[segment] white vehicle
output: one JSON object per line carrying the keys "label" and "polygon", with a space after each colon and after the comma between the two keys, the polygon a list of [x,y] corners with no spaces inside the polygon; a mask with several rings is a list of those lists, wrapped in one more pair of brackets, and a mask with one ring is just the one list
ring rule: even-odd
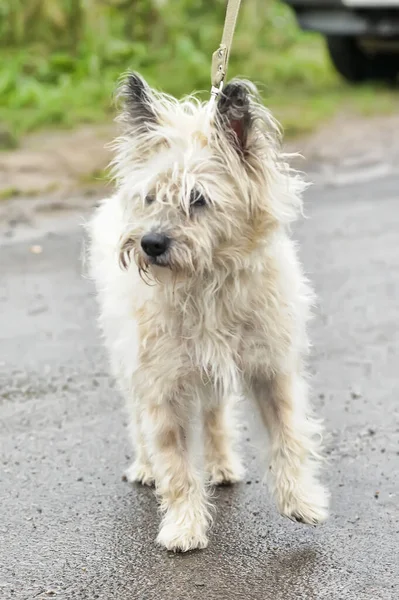
{"label": "white vehicle", "polygon": [[325,36],[329,53],[333,63],[338,72],[348,81],[357,82],[373,79],[396,81],[399,71],[399,0],[283,0],[294,9],[299,24],[302,29],[319,32]]}

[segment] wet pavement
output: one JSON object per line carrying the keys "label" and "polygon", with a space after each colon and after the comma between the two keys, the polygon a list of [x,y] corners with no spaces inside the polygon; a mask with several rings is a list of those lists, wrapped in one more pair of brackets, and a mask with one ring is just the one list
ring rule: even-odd
{"label": "wet pavement", "polygon": [[181,555],[171,554],[153,544],[159,520],[153,490],[130,486],[120,478],[132,457],[126,429],[127,421],[122,402],[108,374],[107,361],[95,325],[96,310],[91,283],[82,276],[82,232],[76,218],[46,234],[6,237],[0,248],[0,592],[1,600],[44,598],[126,600],[394,600],[399,597],[398,547],[399,543],[399,327],[399,177],[393,176],[336,187],[312,187],[307,194],[307,219],[297,229],[302,257],[320,299],[311,330],[314,346],[310,362],[314,402],[327,427],[325,478],[332,492],[331,518],[322,528],[308,528],[279,517],[263,483],[262,434],[247,405],[243,405],[242,445],[246,456],[247,474],[242,484],[215,492],[217,514],[207,550]]}

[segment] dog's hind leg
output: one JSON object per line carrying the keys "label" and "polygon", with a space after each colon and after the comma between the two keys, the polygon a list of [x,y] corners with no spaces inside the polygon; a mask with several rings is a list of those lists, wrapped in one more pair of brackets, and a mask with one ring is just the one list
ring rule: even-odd
{"label": "dog's hind leg", "polygon": [[234,407],[236,399],[232,397],[226,399],[222,399],[216,403],[205,407],[204,414],[205,469],[210,482],[212,485],[220,485],[234,483],[240,481],[245,473],[239,456],[234,446],[237,441],[238,433],[234,418]]}
{"label": "dog's hind leg", "polygon": [[318,449],[320,441],[321,428],[319,424],[309,413],[306,382],[300,375],[294,374],[277,374],[271,377],[254,377],[252,381],[252,390],[259,407],[270,437],[270,460],[268,476],[270,488],[280,512],[291,519],[310,524],[318,524],[327,518],[328,494],[317,479],[318,463]]}

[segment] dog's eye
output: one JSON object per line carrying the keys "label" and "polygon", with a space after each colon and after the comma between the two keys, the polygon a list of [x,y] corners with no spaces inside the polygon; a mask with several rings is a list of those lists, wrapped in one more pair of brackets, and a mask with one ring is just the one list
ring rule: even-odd
{"label": "dog's eye", "polygon": [[206,201],[205,197],[199,191],[195,190],[194,189],[191,193],[190,198],[190,206],[193,207],[200,207],[205,206],[207,202]]}
{"label": "dog's eye", "polygon": [[153,194],[148,194],[145,199],[146,206],[147,205],[149,205],[153,203],[155,199],[155,195]]}

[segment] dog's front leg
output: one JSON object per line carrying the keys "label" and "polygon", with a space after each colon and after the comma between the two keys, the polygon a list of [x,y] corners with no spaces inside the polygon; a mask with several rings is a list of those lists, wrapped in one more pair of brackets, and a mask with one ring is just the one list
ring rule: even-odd
{"label": "dog's front leg", "polygon": [[203,474],[199,472],[190,457],[189,446],[189,426],[192,404],[187,388],[181,383],[172,389],[164,382],[164,386],[149,386],[145,373],[141,373],[141,378],[147,383],[145,392],[142,388],[139,399],[142,409],[143,423],[145,430],[156,483],[156,490],[160,499],[161,509],[164,514],[157,541],[169,550],[178,551],[185,551],[208,546],[207,533],[210,517]]}
{"label": "dog's front leg", "polygon": [[309,415],[306,383],[302,377],[295,373],[288,374],[278,373],[272,376],[255,376],[252,380],[252,390],[259,407],[270,437],[270,460],[268,476],[270,488],[281,514],[298,521],[311,524],[323,522],[327,518],[328,495],[317,479],[318,461],[318,447],[320,439],[320,424]]}
{"label": "dog's front leg", "polygon": [[133,445],[135,449],[135,460],[127,470],[124,475],[127,481],[132,483],[136,482],[145,485],[152,486],[155,482],[152,464],[149,455],[142,419],[139,408],[136,404],[128,403],[131,411],[131,421],[130,428]]}

